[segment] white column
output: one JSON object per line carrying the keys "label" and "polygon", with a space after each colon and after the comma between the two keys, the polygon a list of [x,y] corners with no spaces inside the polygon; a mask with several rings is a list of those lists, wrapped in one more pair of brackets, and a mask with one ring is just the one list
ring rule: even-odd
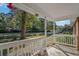
{"label": "white column", "polygon": [[53,21],[53,41],[54,39],[53,43],[56,43],[55,34],[55,28],[56,24],[55,26],[55,21]]}
{"label": "white column", "polygon": [[47,36],[47,21],[45,17],[45,36]]}
{"label": "white column", "polygon": [[55,22],[53,20],[53,35],[55,35]]}

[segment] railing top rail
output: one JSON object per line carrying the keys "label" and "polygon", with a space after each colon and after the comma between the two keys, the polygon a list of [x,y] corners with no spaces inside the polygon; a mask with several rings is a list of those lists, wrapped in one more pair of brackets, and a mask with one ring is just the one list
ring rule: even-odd
{"label": "railing top rail", "polygon": [[12,46],[12,47],[17,45],[26,43],[27,42],[28,44],[28,41],[32,41],[41,39],[45,39],[47,37],[38,37],[36,38],[32,38],[21,40],[11,42],[1,43],[0,45],[0,49],[6,48],[7,46],[7,48]]}
{"label": "railing top rail", "polygon": [[63,34],[56,34],[52,36],[71,36],[71,37],[75,36],[75,35]]}

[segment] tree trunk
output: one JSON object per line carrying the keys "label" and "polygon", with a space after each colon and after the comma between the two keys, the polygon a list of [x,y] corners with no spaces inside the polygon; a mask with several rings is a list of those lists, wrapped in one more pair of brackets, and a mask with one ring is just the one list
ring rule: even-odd
{"label": "tree trunk", "polygon": [[22,12],[22,16],[21,25],[21,39],[25,39],[26,37],[26,12]]}

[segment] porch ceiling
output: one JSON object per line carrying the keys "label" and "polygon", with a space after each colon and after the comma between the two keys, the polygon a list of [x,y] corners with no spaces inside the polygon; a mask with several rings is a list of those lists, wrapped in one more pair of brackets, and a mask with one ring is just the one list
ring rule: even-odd
{"label": "porch ceiling", "polygon": [[[32,12],[32,13],[38,13],[39,15],[46,16],[48,18],[53,20],[72,19],[74,21],[74,20],[77,16],[79,16],[79,3],[24,3],[24,4],[19,4],[19,5],[18,4],[15,4],[15,5],[18,5],[22,9],[26,10],[26,11]],[[29,9],[26,8],[26,7],[29,7]],[[23,5],[23,6],[22,5]],[[22,6],[22,7],[21,7]]]}

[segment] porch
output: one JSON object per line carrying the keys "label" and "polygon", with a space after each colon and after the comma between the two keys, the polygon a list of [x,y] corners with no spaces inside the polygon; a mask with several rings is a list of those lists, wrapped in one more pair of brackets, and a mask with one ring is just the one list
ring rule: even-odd
{"label": "porch", "polygon": [[[23,40],[14,41],[12,42],[0,43],[0,55],[3,56],[73,56],[71,55],[78,56],[79,54],[79,36],[78,38],[79,34],[79,21],[75,21],[78,20],[79,20],[78,15],[79,17],[79,14],[76,12],[79,8],[75,6],[78,6],[79,4],[66,4],[68,5],[64,4],[54,4],[56,5],[52,4],[34,4],[28,3],[30,4],[14,4],[16,7],[24,11],[22,14],[21,27],[21,38],[19,38]],[[44,22],[44,32],[45,36],[38,37],[34,38],[29,38],[27,40],[25,34],[26,30],[25,26],[26,24],[25,25],[26,20],[24,19],[28,18],[24,15],[26,15],[26,12],[28,12],[35,15],[35,14],[39,14],[39,15],[38,19],[40,17],[45,19]],[[71,25],[73,28],[73,33],[72,35],[62,34],[56,34],[55,24],[53,23],[54,28],[52,29],[53,31],[51,36],[47,36],[47,20],[48,20],[51,19],[53,20],[53,22],[62,20],[67,19],[73,20],[71,21]],[[54,9],[53,11],[52,5],[54,8]],[[50,12],[48,14],[47,10],[48,11]],[[56,8],[59,7],[59,9]],[[73,5],[74,7],[71,6]],[[52,16],[53,14],[53,18]],[[65,7],[67,8],[64,8]],[[48,7],[48,10],[47,9]],[[52,8],[52,11],[51,9]]]}

